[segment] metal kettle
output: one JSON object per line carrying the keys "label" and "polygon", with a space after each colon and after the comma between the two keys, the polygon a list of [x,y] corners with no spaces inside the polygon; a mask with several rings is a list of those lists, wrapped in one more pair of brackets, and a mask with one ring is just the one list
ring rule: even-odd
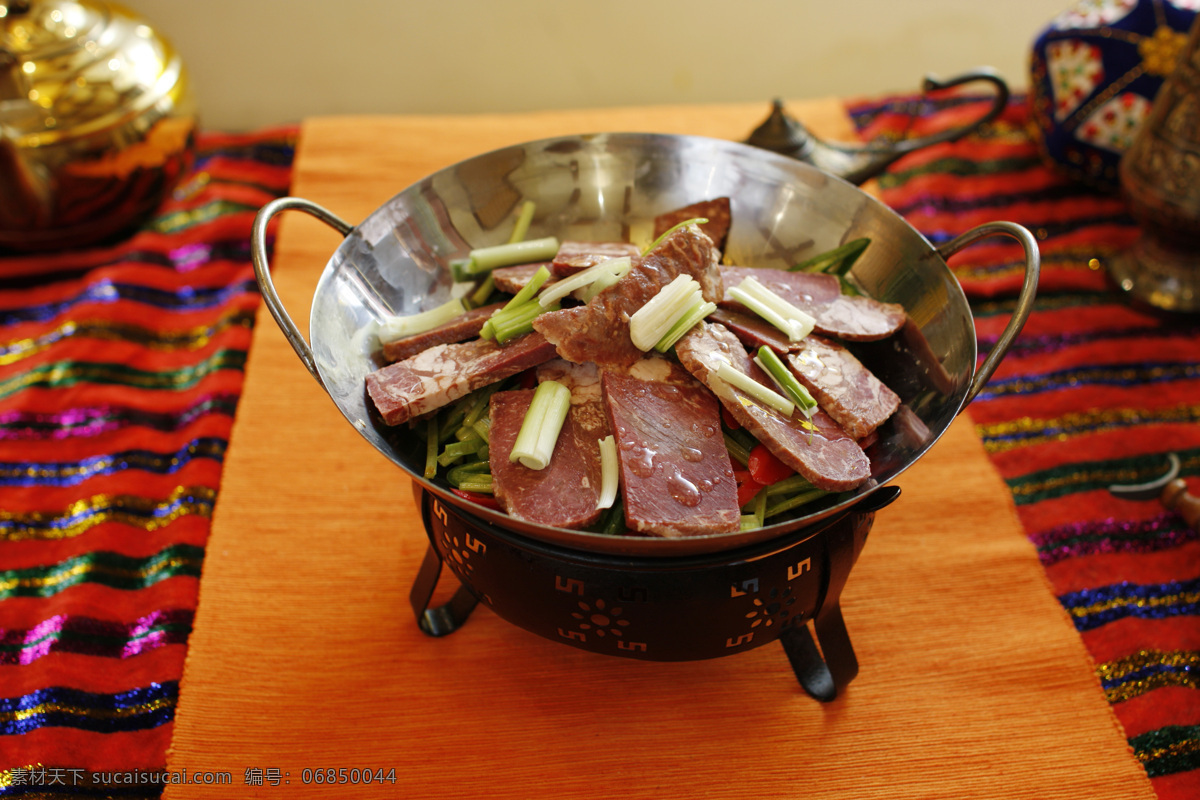
{"label": "metal kettle", "polygon": [[0,251],[42,251],[100,244],[128,231],[151,214],[191,162],[196,127],[195,106],[183,62],[172,46],[143,20],[122,7],[99,0],[0,0]]}
{"label": "metal kettle", "polygon": [[746,143],[796,158],[858,185],[881,174],[887,167],[906,154],[940,143],[955,141],[997,118],[1004,112],[1010,97],[1009,86],[996,71],[988,67],[981,67],[946,80],[926,75],[922,87],[923,93],[954,88],[976,82],[989,84],[993,90],[991,103],[984,113],[965,124],[919,137],[891,142],[854,145],[823,141],[815,136],[799,121],[787,115],[780,100],[775,100],[769,115],[746,139]]}

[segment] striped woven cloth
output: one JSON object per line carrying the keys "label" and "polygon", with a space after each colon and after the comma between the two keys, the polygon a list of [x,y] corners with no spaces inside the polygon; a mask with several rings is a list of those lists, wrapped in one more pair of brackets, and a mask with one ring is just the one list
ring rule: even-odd
{"label": "striped woven cloth", "polygon": [[250,230],[257,209],[288,190],[297,129],[281,128],[240,135],[200,134],[193,168],[153,219],[118,245],[47,256],[0,259],[0,797],[160,797],[186,646],[197,604],[200,571],[259,299],[250,259]]}
{"label": "striped woven cloth", "polygon": [[[1136,502],[1110,496],[1109,484],[1146,482],[1167,471],[1167,453],[1177,453],[1193,493],[1200,489],[1200,319],[1170,321],[1132,310],[1109,285],[1102,265],[1139,235],[1121,200],[1075,185],[1046,166],[1028,129],[1026,97],[1014,97],[1002,118],[957,143],[932,147],[900,159],[879,181],[882,199],[937,245],[985,221],[1010,220],[1027,226],[1039,238],[1043,266],[1035,309],[996,374],[969,410],[991,460],[1011,490],[1017,513],[1045,568],[1049,584],[1093,657],[1096,673],[1137,759],[1143,764],[1161,798],[1200,798],[1200,544],[1197,534],[1155,500]],[[981,353],[994,345],[1012,310],[1024,269],[1020,249],[1004,239],[987,239],[954,256],[950,264],[973,305]],[[899,97],[853,104],[849,110],[864,140],[887,140],[943,129],[979,117],[981,100],[962,96],[938,99]]]}

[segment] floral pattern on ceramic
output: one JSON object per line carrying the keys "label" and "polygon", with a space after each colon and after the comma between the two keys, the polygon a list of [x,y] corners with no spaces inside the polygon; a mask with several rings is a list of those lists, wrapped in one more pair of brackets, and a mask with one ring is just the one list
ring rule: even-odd
{"label": "floral pattern on ceramic", "polygon": [[1200,8],[1200,0],[1081,0],[1054,18],[1035,40],[1031,57],[1030,108],[1034,137],[1047,161],[1074,178],[1107,191],[1118,189],[1118,164],[1144,120],[1164,79],[1172,72],[1186,43],[1188,32]]}

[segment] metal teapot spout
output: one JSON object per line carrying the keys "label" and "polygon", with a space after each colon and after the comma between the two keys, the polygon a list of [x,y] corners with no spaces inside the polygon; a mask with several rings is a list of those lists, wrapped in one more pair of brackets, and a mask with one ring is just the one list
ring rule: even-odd
{"label": "metal teapot spout", "polygon": [[825,142],[816,137],[799,121],[787,115],[780,100],[775,100],[770,115],[747,139],[746,143],[796,158],[857,185],[878,175],[901,156],[932,145],[959,139],[999,116],[1006,107],[1010,94],[1007,84],[996,72],[988,68],[981,68],[945,82],[928,75],[923,82],[923,92],[946,89],[977,81],[989,82],[996,90],[992,105],[983,115],[968,124],[922,137],[884,144],[851,145]]}

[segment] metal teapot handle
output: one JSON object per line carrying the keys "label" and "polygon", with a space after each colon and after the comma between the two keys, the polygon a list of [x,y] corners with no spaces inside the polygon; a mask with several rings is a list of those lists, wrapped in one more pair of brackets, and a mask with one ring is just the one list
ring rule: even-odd
{"label": "metal teapot handle", "polygon": [[345,238],[354,227],[323,207],[302,198],[284,197],[272,201],[263,206],[256,215],[252,229],[252,258],[255,274],[264,302],[297,355],[320,385],[326,388],[317,368],[311,348],[298,328],[287,313],[273,283],[268,262],[267,231],[270,220],[282,211],[292,209],[304,211],[331,226]]}
{"label": "metal teapot handle", "polygon": [[857,185],[878,175],[901,156],[929,146],[959,139],[998,117],[1008,104],[1010,90],[1003,78],[991,68],[982,67],[945,81],[931,75],[924,78],[922,92],[952,88],[977,81],[989,82],[995,89],[995,96],[988,110],[972,122],[922,137],[883,144],[877,143],[859,145],[825,142],[815,136],[800,122],[786,115],[780,100],[775,100],[770,116],[747,138],[746,143],[799,159]]}
{"label": "metal teapot handle", "polygon": [[962,249],[983,238],[999,235],[1011,236],[1020,243],[1024,251],[1025,263],[1024,280],[1013,314],[998,340],[974,374],[970,388],[960,408],[969,405],[991,377],[1025,323],[1033,307],[1040,271],[1040,252],[1035,238],[1029,230],[1015,222],[995,221],[982,224],[967,231],[940,247],[935,252],[945,260]]}

